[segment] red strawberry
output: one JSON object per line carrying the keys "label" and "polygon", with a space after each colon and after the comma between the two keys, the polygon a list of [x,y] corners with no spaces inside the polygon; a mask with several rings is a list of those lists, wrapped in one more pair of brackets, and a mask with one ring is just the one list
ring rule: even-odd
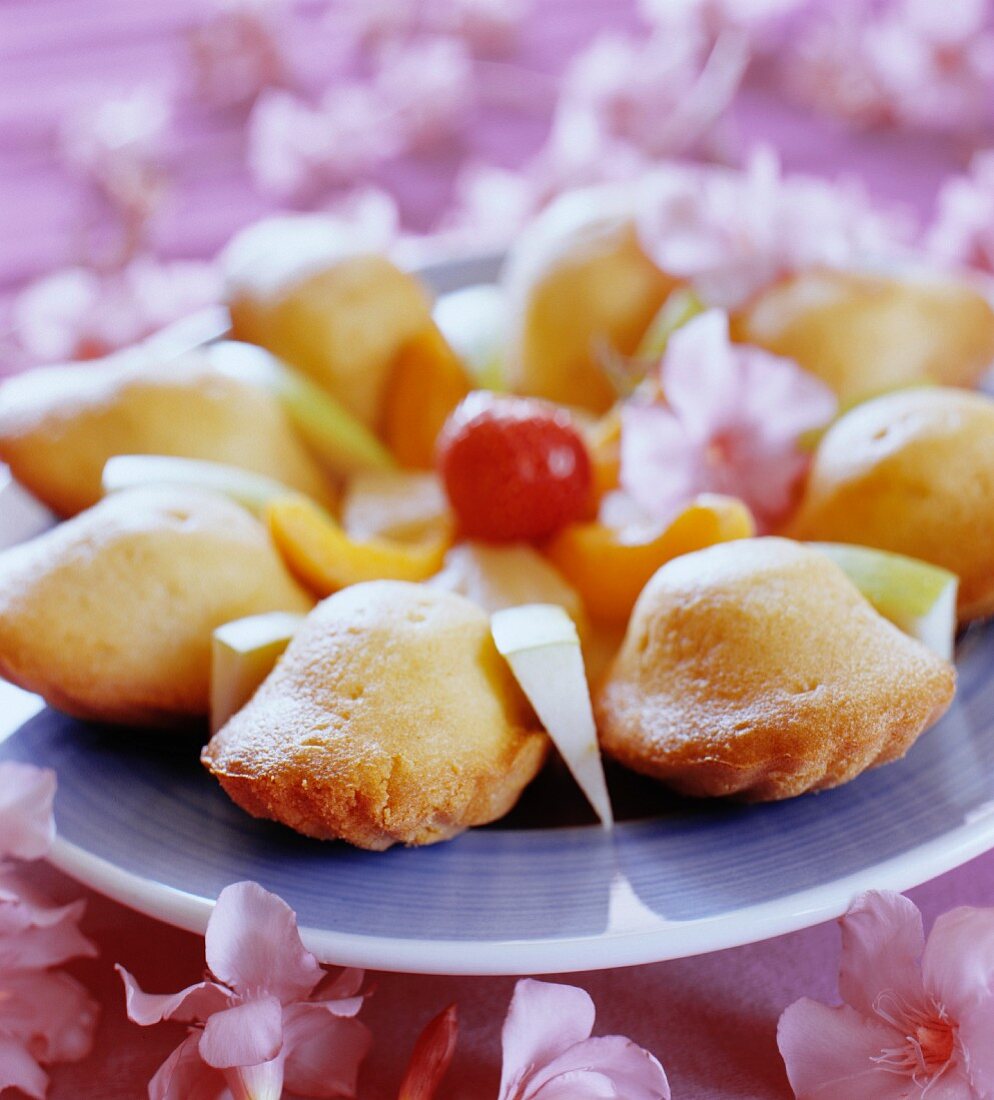
{"label": "red strawberry", "polygon": [[584,443],[566,410],[532,400],[477,391],[466,397],[448,418],[438,438],[437,459],[446,490],[464,536],[490,541],[540,540],[583,516],[590,497],[592,481],[591,463]]}

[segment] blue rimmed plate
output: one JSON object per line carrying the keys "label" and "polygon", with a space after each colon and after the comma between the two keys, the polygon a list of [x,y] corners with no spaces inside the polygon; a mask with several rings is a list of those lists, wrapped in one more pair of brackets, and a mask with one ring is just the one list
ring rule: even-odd
{"label": "blue rimmed plate", "polygon": [[[610,835],[592,823],[565,775],[553,766],[527,791],[518,808],[503,822],[428,848],[367,854],[342,844],[314,842],[276,825],[251,819],[233,805],[198,763],[200,737],[85,725],[45,708],[33,697],[0,682],[0,756],[54,768],[59,777],[53,862],[62,870],[131,907],[183,927],[202,932],[219,891],[230,882],[251,878],[281,895],[296,910],[308,945],[324,960],[401,971],[486,974],[545,973],[626,965],[701,953],[773,936],[838,916],[865,887],[906,889],[994,847],[994,626],[971,629],[958,646],[959,691],[951,711],[902,761],[865,774],[840,789],[777,804],[748,807],[679,800],[651,782],[618,770],[609,777],[622,821]],[[18,494],[4,490],[0,474],[0,545],[18,540],[45,525],[47,517]],[[437,280],[445,289],[492,276],[493,261],[444,268]]]}

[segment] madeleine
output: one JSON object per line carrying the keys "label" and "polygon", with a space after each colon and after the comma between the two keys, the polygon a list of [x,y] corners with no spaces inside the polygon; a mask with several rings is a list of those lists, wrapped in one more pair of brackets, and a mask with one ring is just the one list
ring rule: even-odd
{"label": "madeleine", "polygon": [[945,568],[959,576],[958,616],[963,621],[994,614],[994,400],[983,394],[937,386],[896,392],[862,404],[837,421],[824,436],[816,452],[802,501],[787,533],[803,540],[849,542],[901,553]]}
{"label": "madeleine", "polygon": [[658,779],[684,793],[700,796],[736,795],[751,800],[775,800],[843,784],[870,767],[899,758],[950,705],[955,687],[955,669],[881,617],[833,562],[819,552],[782,538],[761,538],[717,545],[673,560],[658,571],[639,597],[624,642],[599,691],[595,704],[603,749],[623,764]]}
{"label": "madeleine", "polygon": [[60,515],[71,516],[97,503],[102,496],[101,475],[107,459],[121,454],[154,454],[214,461],[263,474],[316,499],[327,500],[328,486],[320,469],[294,431],[276,395],[222,373],[213,366],[214,349],[204,347],[169,361],[160,361],[139,349],[95,363],[37,369],[0,383],[0,456],[20,483]]}
{"label": "madeleine", "polygon": [[844,405],[901,386],[925,381],[967,387],[974,386],[994,361],[994,313],[989,302],[968,283],[952,276],[891,276],[816,270],[801,273],[769,288],[733,320],[733,336],[737,341],[754,344],[791,359],[826,381]]}
{"label": "madeleine", "polygon": [[510,381],[514,390],[600,413],[609,408],[618,397],[597,360],[600,347],[631,355],[676,282],[653,264],[639,244],[634,223],[634,202],[610,187],[574,191],[555,200],[521,235],[505,271],[510,323],[507,352]]}
{"label": "madeleine", "polygon": [[203,761],[236,803],[255,816],[274,819],[310,836],[343,839],[364,848],[381,850],[397,843],[424,845],[447,839],[471,826],[493,821],[507,813],[543,762],[549,743],[492,640],[488,615],[464,597],[405,582],[378,581],[354,585],[326,599],[305,621],[274,670],[247,705],[215,735],[203,753]]}
{"label": "madeleine", "polygon": [[314,604],[288,573],[260,522],[225,497],[198,491],[159,488],[124,491],[30,541],[0,553],[0,676],[43,696],[50,705],[80,718],[117,723],[161,725],[206,715],[209,708],[210,651],[212,630],[226,622],[266,611],[304,612]]}
{"label": "madeleine", "polygon": [[246,228],[232,240],[221,256],[234,338],[259,345],[311,376],[368,426],[376,427],[381,416],[385,391],[397,355],[408,342],[431,324],[431,300],[417,279],[370,249],[339,219],[313,214],[273,216]]}

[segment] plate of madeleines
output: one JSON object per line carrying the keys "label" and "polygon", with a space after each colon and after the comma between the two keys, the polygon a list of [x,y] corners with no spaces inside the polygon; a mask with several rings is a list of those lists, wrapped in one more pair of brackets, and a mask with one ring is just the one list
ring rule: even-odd
{"label": "plate of madeleines", "polygon": [[837,247],[729,300],[665,267],[643,232],[645,192],[611,187],[567,194],[546,207],[506,255],[463,258],[417,267],[371,249],[350,224],[321,214],[272,218],[243,230],[225,250],[226,310],[95,362],[34,369],[0,382],[0,758],[51,767],[58,774],[56,865],[98,890],[172,924],[202,931],[220,890],[252,878],[295,908],[307,945],[326,961],[421,973],[544,973],[644,963],[756,941],[837,916],[861,888],[908,888],[994,847],[994,565],[994,401],[982,388],[994,356],[991,292],[974,275]]}

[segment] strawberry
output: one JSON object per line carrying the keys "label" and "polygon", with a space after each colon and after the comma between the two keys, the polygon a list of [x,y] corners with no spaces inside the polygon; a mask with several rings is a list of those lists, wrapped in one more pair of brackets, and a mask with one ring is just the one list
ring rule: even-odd
{"label": "strawberry", "polygon": [[584,515],[592,490],[592,468],[585,445],[567,410],[529,399],[476,391],[463,400],[448,418],[437,440],[437,461],[445,487],[463,536],[492,542],[541,540]]}

